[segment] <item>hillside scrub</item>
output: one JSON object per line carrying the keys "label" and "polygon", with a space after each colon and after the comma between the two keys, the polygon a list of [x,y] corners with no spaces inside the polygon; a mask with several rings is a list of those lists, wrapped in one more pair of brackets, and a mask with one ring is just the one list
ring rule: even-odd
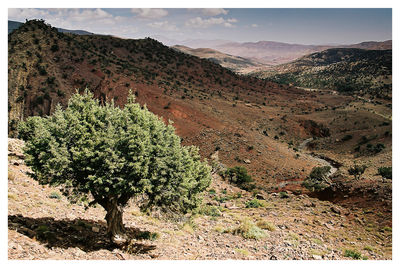
{"label": "hillside scrub", "polygon": [[305,179],[302,185],[311,191],[320,191],[324,189],[330,185],[330,183],[328,179],[330,170],[332,168],[329,166],[324,166],[322,167],[314,167],[311,172],[309,176]]}
{"label": "hillside scrub", "polygon": [[367,166],[365,165],[356,165],[355,163],[355,165],[349,168],[348,171],[349,175],[355,176],[354,177],[355,180],[359,180],[361,176],[365,171],[367,168]]}
{"label": "hillside scrub", "polygon": [[228,178],[229,182],[236,184],[239,187],[245,190],[250,191],[254,189],[255,188],[254,181],[251,176],[247,173],[247,169],[244,167],[240,166],[236,166],[232,168],[228,168],[223,175],[223,176]]}
{"label": "hillside scrub", "polygon": [[382,167],[378,168],[378,174],[384,179],[392,179],[392,167]]}
{"label": "hillside scrub", "polygon": [[123,210],[131,198],[137,197],[140,208],[144,211],[157,207],[164,213],[186,213],[201,205],[201,194],[211,182],[210,168],[207,163],[201,161],[197,147],[181,145],[181,139],[175,133],[171,123],[167,126],[155,115],[134,101],[134,95],[129,95],[128,102],[123,109],[114,106],[114,102],[103,105],[86,89],[83,95],[77,93],[71,97],[65,111],[58,105],[53,115],[46,117],[30,117],[19,125],[19,136],[26,141],[25,152],[27,165],[33,170],[31,176],[41,184],[47,184],[53,186],[61,186],[61,192],[72,201],[93,199],[88,205],[100,204],[106,211],[107,232],[112,242],[121,243],[127,240],[122,220]]}

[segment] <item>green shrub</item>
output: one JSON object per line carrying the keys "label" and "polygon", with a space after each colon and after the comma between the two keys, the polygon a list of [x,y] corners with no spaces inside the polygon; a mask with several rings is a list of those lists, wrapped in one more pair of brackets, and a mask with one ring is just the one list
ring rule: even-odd
{"label": "green shrub", "polygon": [[57,44],[53,44],[51,47],[51,51],[54,52],[58,51],[59,50],[59,46]]}
{"label": "green shrub", "polygon": [[140,234],[135,235],[135,238],[139,240],[149,240],[153,241],[157,240],[160,236],[159,233],[155,232],[144,231],[142,232],[138,233]]}
{"label": "green shrub", "polygon": [[256,224],[259,228],[264,229],[270,231],[275,231],[276,229],[275,225],[270,222],[263,220],[259,220],[261,221],[256,222]]}
{"label": "green shrub", "polygon": [[302,184],[304,187],[311,191],[320,191],[324,189],[329,186],[329,183],[328,178],[331,167],[329,166],[324,166],[322,167],[314,167],[311,172],[309,176],[306,178]]}
{"label": "green shrub", "polygon": [[233,230],[233,234],[239,234],[243,237],[247,239],[255,239],[257,240],[266,237],[267,235],[262,229],[257,226],[251,221],[249,219],[245,219],[240,225],[240,226]]}
{"label": "green shrub", "polygon": [[246,204],[246,208],[255,208],[264,207],[264,203],[263,203],[257,199],[253,199],[249,201]]}
{"label": "green shrub", "polygon": [[210,206],[206,205],[208,206],[203,206],[198,209],[197,212],[200,214],[208,216],[216,217],[221,216],[221,211],[217,208],[219,207],[214,206]]}
{"label": "green shrub", "polygon": [[381,178],[388,179],[392,179],[392,167],[381,167],[379,168],[378,169],[378,174],[383,177]]}
{"label": "green shrub", "polygon": [[366,165],[354,165],[354,166],[349,168],[348,171],[349,175],[353,175],[355,179],[356,180],[360,179],[361,176],[365,171],[367,167]]}
{"label": "green shrub", "polygon": [[344,253],[345,258],[346,257],[350,257],[356,260],[362,260],[360,259],[366,260],[367,258],[362,256],[361,253],[358,252],[354,250],[348,249],[346,249]]}
{"label": "green shrub", "polygon": [[57,192],[52,192],[48,197],[52,199],[61,199],[61,195]]}
{"label": "green shrub", "polygon": [[289,196],[287,192],[285,191],[281,191],[283,192],[279,192],[280,199],[281,198],[285,199],[283,198],[289,198]]}
{"label": "green shrub", "polygon": [[232,168],[228,168],[225,172],[224,177],[227,177],[229,181],[230,182],[235,184],[239,187],[245,190],[249,191],[253,190],[256,186],[253,184],[253,180],[254,181],[248,173],[246,168],[241,166],[236,166]]}

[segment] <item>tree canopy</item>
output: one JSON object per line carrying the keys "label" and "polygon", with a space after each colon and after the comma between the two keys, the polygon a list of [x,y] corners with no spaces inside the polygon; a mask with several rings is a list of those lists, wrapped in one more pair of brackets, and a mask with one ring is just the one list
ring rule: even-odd
{"label": "tree canopy", "polygon": [[87,89],[82,95],[76,93],[71,97],[65,111],[58,105],[53,115],[45,117],[31,117],[19,125],[19,136],[26,141],[25,151],[27,164],[33,171],[32,177],[41,183],[62,187],[63,193],[70,198],[79,196],[92,197],[92,203],[99,203],[108,211],[125,206],[130,198],[140,196],[143,201],[139,205],[144,210],[158,207],[165,211],[185,213],[197,207],[201,202],[201,194],[211,181],[210,168],[205,161],[201,161],[197,146],[182,146],[180,137],[176,135],[171,122],[167,125],[159,118],[144,107],[135,102],[134,97],[131,93],[123,109],[115,106],[112,102],[101,105]]}

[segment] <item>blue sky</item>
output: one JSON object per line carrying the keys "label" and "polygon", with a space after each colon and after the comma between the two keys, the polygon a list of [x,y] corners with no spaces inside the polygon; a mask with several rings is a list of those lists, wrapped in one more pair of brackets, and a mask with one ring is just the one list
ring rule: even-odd
{"label": "blue sky", "polygon": [[161,35],[173,39],[181,40],[188,39],[222,39],[243,42],[249,41],[253,42],[264,40],[303,44],[347,44],[365,41],[380,41],[392,39],[392,9],[296,9],[229,8],[199,9],[163,9],[159,8],[149,9],[59,9],[9,9],[8,19],[20,21],[36,18],[44,19],[53,26],[70,29],[80,29],[102,34],[109,34],[126,38],[141,38],[149,36]]}

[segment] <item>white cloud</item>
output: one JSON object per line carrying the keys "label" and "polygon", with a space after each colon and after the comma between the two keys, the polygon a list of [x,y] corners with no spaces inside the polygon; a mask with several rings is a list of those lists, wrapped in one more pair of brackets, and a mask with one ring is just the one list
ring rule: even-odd
{"label": "white cloud", "polygon": [[9,8],[8,11],[8,19],[13,20],[24,22],[26,18],[27,20],[33,19],[40,19],[49,14],[49,12],[45,10],[34,9],[30,8],[25,9],[21,8]]}
{"label": "white cloud", "polygon": [[225,20],[224,18],[220,17],[217,18],[215,17],[207,19],[204,19],[200,17],[196,17],[196,18],[189,19],[189,20],[185,22],[185,26],[193,28],[207,28],[214,25],[221,25],[227,27],[233,27],[235,26],[231,23],[234,23],[238,21],[235,19],[231,19]]}
{"label": "white cloud", "polygon": [[32,9],[29,8],[25,9],[9,9],[9,19],[14,20],[22,21],[23,22],[27,19],[44,19],[45,21],[53,26],[64,28],[78,28],[82,29],[87,28],[86,30],[90,30],[89,28],[92,26],[107,25],[111,25],[115,24],[114,17],[109,13],[99,8],[95,9]]}
{"label": "white cloud", "polygon": [[132,13],[137,14],[138,17],[146,19],[155,19],[164,17],[168,15],[168,11],[164,9],[156,8],[134,8],[130,10]]}
{"label": "white cloud", "polygon": [[159,22],[155,22],[146,24],[150,27],[164,30],[169,31],[177,31],[178,29],[175,24],[171,24],[167,21],[163,21]]}
{"label": "white cloud", "polygon": [[208,16],[214,16],[221,15],[226,15],[228,14],[228,10],[221,8],[190,8],[192,9],[188,9],[188,10],[201,12],[203,15]]}
{"label": "white cloud", "polygon": [[253,24],[252,23],[251,27],[255,28],[259,26],[257,24]]}

